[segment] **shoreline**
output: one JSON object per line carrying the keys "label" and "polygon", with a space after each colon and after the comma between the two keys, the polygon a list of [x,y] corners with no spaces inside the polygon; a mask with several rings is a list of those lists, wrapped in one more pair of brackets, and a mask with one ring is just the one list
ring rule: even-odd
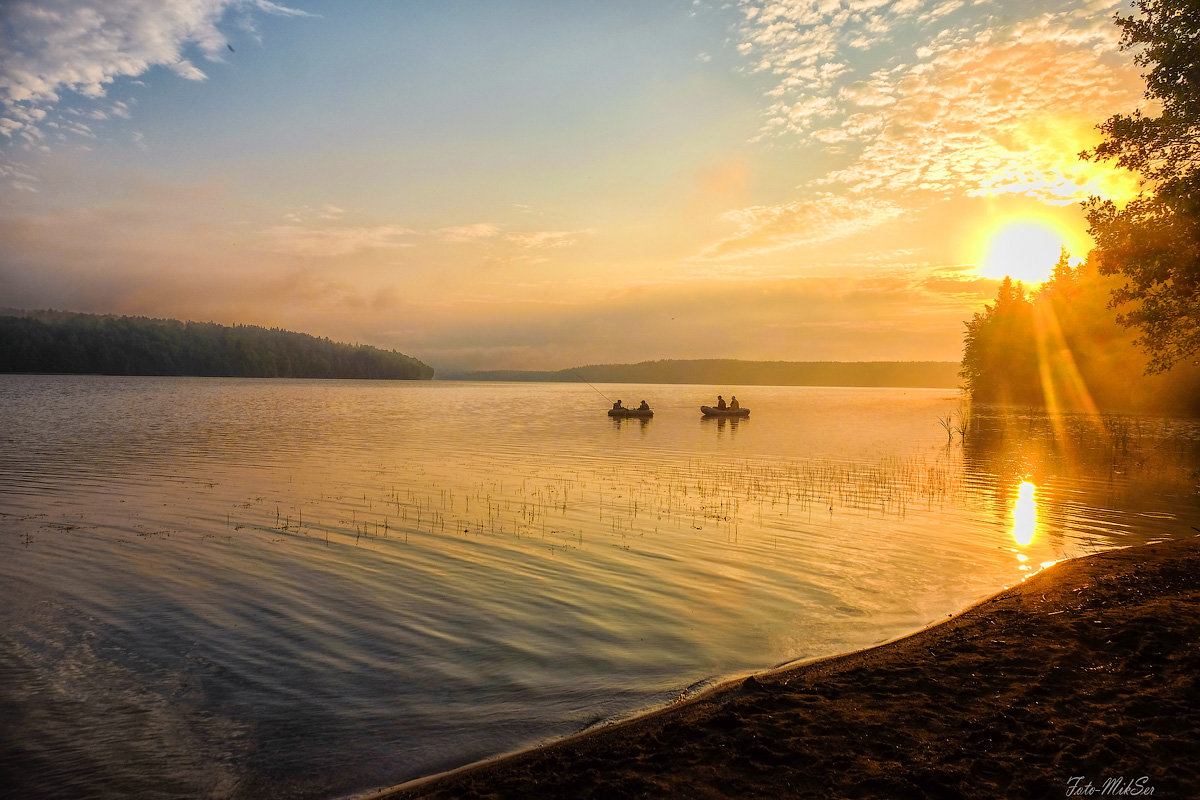
{"label": "shoreline", "polygon": [[1059,563],[948,618],[909,635],[862,650],[783,666],[718,685],[686,701],[546,743],[357,796],[361,800],[397,800],[422,797],[745,797],[749,796],[898,797],[1058,797],[1106,792],[1177,797],[1200,797],[1200,769],[1190,755],[1200,749],[1200,539],[1194,537],[1102,552]]}

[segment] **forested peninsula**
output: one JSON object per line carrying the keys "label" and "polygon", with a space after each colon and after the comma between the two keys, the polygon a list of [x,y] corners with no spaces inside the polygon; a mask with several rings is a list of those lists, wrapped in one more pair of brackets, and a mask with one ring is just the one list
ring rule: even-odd
{"label": "forested peninsula", "polygon": [[1200,416],[1200,363],[1190,357],[1156,372],[1148,368],[1152,357],[1135,339],[1136,334],[1120,323],[1109,301],[1119,286],[1118,279],[1100,274],[1092,258],[1073,268],[1063,252],[1050,280],[1031,291],[1008,279],[1001,284],[996,301],[967,321],[961,374],[965,388],[975,401],[1037,407],[1063,412],[1139,412]]}
{"label": "forested peninsula", "polygon": [[430,380],[435,370],[411,356],[370,346],[346,344],[291,331],[248,325],[224,326],[215,323],[50,311],[0,311],[0,373],[63,373],[119,375]]}
{"label": "forested peninsula", "polygon": [[511,381],[579,382],[687,384],[738,386],[752,385],[953,388],[959,386],[958,363],[937,361],[919,362],[820,362],[748,361],[729,359],[701,359],[697,360],[659,360],[625,364],[591,365],[553,371],[523,371],[503,370],[449,373],[439,376],[447,379]]}
{"label": "forested peninsula", "polygon": [[1145,69],[1146,97],[1162,112],[1153,117],[1140,111],[1112,116],[1098,126],[1103,140],[1093,149],[1080,154],[1083,159],[1113,163],[1137,175],[1142,191],[1123,206],[1101,197],[1092,196],[1082,205],[1095,245],[1081,265],[1073,267],[1064,249],[1049,280],[1032,292],[1006,278],[995,301],[966,322],[962,368],[964,384],[974,400],[1043,406],[1052,411],[1146,411],[1200,416],[1200,85],[1193,77],[1200,74],[1200,22],[1193,0],[1135,0],[1136,16],[1114,18],[1121,31],[1120,49],[1135,51],[1134,61]]}
{"label": "forested peninsula", "polygon": [[1086,160],[1113,163],[1137,175],[1142,192],[1121,207],[1111,199],[1093,196],[1082,205],[1095,245],[1081,265],[1073,267],[1064,249],[1049,279],[1033,292],[1005,278],[995,301],[966,322],[962,368],[963,383],[975,401],[1043,406],[1052,411],[1132,411],[1200,415],[1200,84],[1193,78],[1200,73],[1200,19],[1191,0],[1134,0],[1139,15],[1114,18],[1122,33],[1120,49],[1135,51],[1134,61],[1145,69],[1146,97],[1162,112],[1153,117],[1140,111],[1112,116],[1099,125],[1102,143],[1079,155]]}

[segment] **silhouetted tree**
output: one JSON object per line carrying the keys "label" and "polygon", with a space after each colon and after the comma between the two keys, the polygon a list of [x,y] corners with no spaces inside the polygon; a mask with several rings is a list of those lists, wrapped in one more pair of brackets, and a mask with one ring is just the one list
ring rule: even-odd
{"label": "silhouetted tree", "polygon": [[1146,116],[1139,110],[1113,116],[1099,126],[1105,140],[1092,151],[1081,154],[1084,159],[1110,160],[1141,175],[1144,187],[1138,197],[1120,209],[1111,201],[1093,197],[1084,204],[1091,233],[1096,241],[1094,257],[1101,274],[1122,276],[1125,281],[1112,292],[1112,305],[1125,309],[1117,320],[1140,331],[1137,342],[1149,355],[1147,372],[1162,372],[1200,349],[1200,4],[1195,0],[1133,0],[1139,16],[1115,18],[1122,31],[1121,49],[1136,49],[1134,62],[1147,69],[1145,96],[1162,107],[1159,116]]}
{"label": "silhouetted tree", "polygon": [[1044,405],[1058,411],[1139,411],[1200,414],[1200,368],[1186,363],[1161,374],[1145,374],[1146,355],[1133,343],[1133,334],[1118,323],[1108,302],[1118,278],[1102,275],[1090,260],[1074,268],[1064,250],[1054,268],[1051,277],[1031,296],[1007,279],[1001,284],[996,301],[967,322],[960,374],[974,401]]}
{"label": "silhouetted tree", "polygon": [[1038,369],[1038,358],[1033,319],[1033,307],[1021,284],[1006,276],[999,288],[996,302],[977,313],[966,323],[963,358],[960,374],[973,399],[986,402],[1041,404],[1043,399]]}

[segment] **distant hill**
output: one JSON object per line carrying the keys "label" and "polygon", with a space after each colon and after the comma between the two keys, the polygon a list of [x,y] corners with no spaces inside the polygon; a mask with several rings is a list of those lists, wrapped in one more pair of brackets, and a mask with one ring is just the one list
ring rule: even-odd
{"label": "distant hill", "polygon": [[700,360],[662,360],[625,364],[592,365],[554,371],[520,371],[502,370],[443,373],[440,378],[461,380],[570,382],[583,380],[610,383],[648,383],[722,385],[777,385],[940,388],[957,388],[959,384],[959,364],[955,362],[817,362],[747,361],[728,359],[704,359]]}
{"label": "distant hill", "polygon": [[68,312],[0,310],[0,373],[70,373],[120,375],[142,375],[429,380],[435,370],[409,355],[368,346],[340,343],[296,332],[245,325],[234,326],[141,317],[81,314]]}

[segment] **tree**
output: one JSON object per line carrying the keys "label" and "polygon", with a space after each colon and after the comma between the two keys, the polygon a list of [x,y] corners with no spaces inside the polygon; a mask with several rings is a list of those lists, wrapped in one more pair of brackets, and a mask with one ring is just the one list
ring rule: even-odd
{"label": "tree", "polygon": [[1032,304],[1021,285],[1006,277],[1000,286],[996,302],[977,313],[966,324],[963,355],[960,375],[974,400],[1039,405],[1044,401],[1039,373]]}
{"label": "tree", "polygon": [[1105,139],[1095,149],[1081,154],[1082,158],[1111,161],[1142,176],[1142,193],[1121,209],[1110,200],[1092,197],[1084,204],[1090,232],[1097,243],[1093,256],[1101,274],[1121,276],[1125,282],[1113,291],[1111,305],[1122,310],[1117,320],[1139,332],[1137,342],[1148,354],[1147,372],[1161,372],[1200,350],[1200,0],[1132,0],[1140,16],[1115,18],[1122,31],[1121,49],[1136,49],[1134,62],[1145,69],[1146,97],[1162,109],[1158,116],[1147,116],[1137,109],[1130,115],[1116,114],[1098,126]]}
{"label": "tree", "polygon": [[1145,374],[1146,357],[1134,343],[1134,333],[1117,323],[1109,302],[1120,278],[1101,275],[1090,258],[1074,268],[1064,249],[1053,269],[1052,277],[1031,295],[1007,278],[1000,286],[996,300],[967,321],[960,375],[973,400],[1044,407],[1053,412],[1135,411],[1200,415],[1200,366],[1183,365],[1162,374]]}

